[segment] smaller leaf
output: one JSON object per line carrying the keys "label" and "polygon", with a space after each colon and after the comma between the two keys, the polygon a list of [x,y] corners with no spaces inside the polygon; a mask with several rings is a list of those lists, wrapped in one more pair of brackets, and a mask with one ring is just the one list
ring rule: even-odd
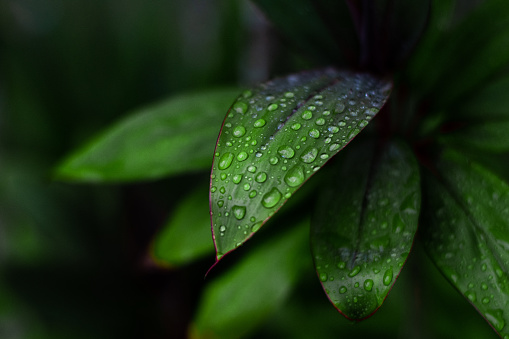
{"label": "smaller leaf", "polygon": [[462,147],[469,147],[481,150],[493,152],[505,152],[509,151],[509,120],[505,121],[491,122],[476,124],[470,124],[469,126],[456,131],[450,134],[440,137],[441,141],[454,145],[458,145]]}
{"label": "smaller leaf", "polygon": [[501,336],[509,337],[509,186],[484,168],[470,161],[462,155],[452,150],[446,150],[436,166],[445,184],[440,183],[431,176],[426,176],[425,225],[423,234],[426,248],[432,259],[445,276],[478,310]]}
{"label": "smaller leaf", "polygon": [[361,320],[371,315],[380,307],[396,280],[409,254],[417,227],[420,205],[420,193],[419,172],[415,158],[409,149],[401,143],[390,143],[378,157],[370,145],[348,149],[344,162],[337,164],[342,166],[335,179],[324,191],[319,200],[311,228],[311,244],[315,265],[319,278],[328,297],[335,307],[346,317],[353,320]]}
{"label": "smaller leaf", "polygon": [[127,117],[66,158],[55,170],[55,177],[59,180],[89,182],[112,182],[155,179],[188,171],[204,170],[210,167],[211,157],[219,127],[231,101],[238,92],[238,89],[226,88],[179,95],[157,105],[139,111]]}
{"label": "smaller leaf", "polygon": [[280,236],[264,243],[255,250],[250,252],[241,262],[207,286],[201,301],[191,329],[191,338],[223,339],[239,338],[248,333],[279,307],[284,301],[304,269],[309,257],[307,240],[308,234],[308,221],[299,224]]}
{"label": "smaller leaf", "polygon": [[207,190],[207,185],[196,190],[189,195],[176,207],[167,223],[155,238],[151,248],[151,254],[156,263],[168,267],[180,266],[214,252],[214,247],[210,229],[210,223],[209,206]]}

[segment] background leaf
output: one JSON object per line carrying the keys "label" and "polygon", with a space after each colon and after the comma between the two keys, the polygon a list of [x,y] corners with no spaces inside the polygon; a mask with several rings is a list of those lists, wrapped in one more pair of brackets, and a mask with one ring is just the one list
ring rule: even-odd
{"label": "background leaf", "polygon": [[426,248],[432,259],[445,276],[476,308],[490,323],[501,336],[509,337],[509,255],[509,230],[507,223],[509,216],[509,186],[478,164],[469,162],[465,157],[449,149],[444,154],[438,164],[438,169],[443,181],[443,185],[429,175],[426,180],[425,219],[424,237]]}
{"label": "background leaf", "polygon": [[156,262],[164,266],[180,266],[214,252],[214,248],[210,228],[210,222],[209,205],[206,184],[187,196],[182,201],[175,209],[172,213],[171,217],[154,240],[151,249],[151,253]]}
{"label": "background leaf", "polygon": [[358,74],[327,69],[291,75],[271,81],[243,93],[232,106],[223,124],[216,149],[211,177],[211,210],[214,238],[218,260],[225,254],[243,243],[267,221],[302,184],[361,131],[381,108],[391,87],[390,83],[378,80],[367,74]]}
{"label": "background leaf", "polygon": [[416,230],[420,207],[420,184],[417,163],[410,150],[401,143],[391,142],[379,153],[374,150],[372,144],[349,148],[333,182],[324,189],[320,197],[312,224],[311,235],[311,244],[315,265],[319,278],[328,297],[335,307],[348,318],[358,320],[368,317],[380,307],[393,285],[411,249]]}
{"label": "background leaf", "polygon": [[439,138],[442,142],[446,142],[454,145],[458,145],[462,147],[469,147],[485,151],[494,152],[509,152],[509,118],[508,120],[502,121],[479,123],[473,123],[452,133],[443,136]]}
{"label": "background leaf", "polygon": [[239,91],[234,88],[225,88],[185,94],[174,97],[163,103],[138,111],[118,123],[63,161],[55,171],[55,175],[59,180],[90,182],[110,182],[154,179],[189,171],[204,170],[210,166],[213,145],[217,137],[218,127],[232,100]]}
{"label": "background leaf", "polygon": [[270,240],[251,252],[240,262],[226,273],[207,286],[198,309],[191,332],[191,338],[216,338],[225,339],[241,337],[252,330],[282,304],[299,278],[309,259],[307,240],[309,225],[307,221],[296,225],[290,230],[277,237]]}

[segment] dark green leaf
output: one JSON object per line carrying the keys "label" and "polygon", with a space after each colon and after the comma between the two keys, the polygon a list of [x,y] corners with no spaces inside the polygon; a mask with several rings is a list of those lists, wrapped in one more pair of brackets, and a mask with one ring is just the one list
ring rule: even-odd
{"label": "dark green leaf", "polygon": [[509,76],[505,76],[488,84],[463,102],[458,109],[451,112],[456,117],[479,121],[484,121],[490,119],[509,119]]}
{"label": "dark green leaf", "polygon": [[505,152],[509,151],[509,120],[504,121],[491,122],[476,124],[472,124],[455,132],[441,137],[441,140],[454,145],[459,145],[463,147],[470,147],[481,150],[495,152]]}
{"label": "dark green leaf", "polygon": [[424,238],[426,248],[432,259],[445,276],[474,306],[490,323],[501,336],[509,337],[509,186],[491,173],[479,165],[471,162],[457,152],[447,151],[438,164],[438,170],[445,183],[441,184],[431,176],[427,177],[427,187],[425,203],[425,219]]}
{"label": "dark green leaf", "polygon": [[358,74],[327,69],[292,75],[263,84],[250,91],[245,91],[232,106],[224,122],[215,153],[214,162],[211,178],[211,209],[214,237],[218,260],[225,254],[243,243],[267,221],[302,184],[356,136],[383,105],[391,88],[390,83],[378,80],[366,74]]}
{"label": "dark green leaf", "polygon": [[[467,98],[471,93],[481,89],[484,84],[489,78],[508,65],[509,58],[509,4],[506,0],[493,0],[484,2],[473,11],[459,24],[449,31],[443,29],[447,25],[447,21],[442,23],[442,30],[441,34],[435,34],[423,42],[410,66],[408,73],[415,89],[430,97],[432,106],[436,108],[442,108]],[[448,0],[444,5],[438,4],[442,1],[435,1],[434,5],[447,6]]]}
{"label": "dark green leaf", "polygon": [[302,51],[316,60],[325,64],[336,63],[341,59],[341,55],[330,33],[324,25],[323,21],[318,14],[311,1],[307,0],[254,0],[255,3],[263,10],[274,25],[295,45]]}
{"label": "dark green leaf", "polygon": [[376,153],[370,145],[349,149],[334,182],[325,189],[319,200],[312,223],[311,243],[315,264],[319,278],[327,295],[334,306],[347,318],[357,320],[363,319],[371,315],[380,307],[396,280],[410,251],[417,228],[420,205],[420,188],[419,169],[411,151],[401,143],[390,143],[380,154]]}
{"label": "dark green leaf", "polygon": [[156,262],[165,266],[179,266],[214,252],[214,247],[210,230],[210,220],[208,196],[206,186],[193,192],[188,196],[176,207],[167,223],[155,238],[151,249],[151,253]]}
{"label": "dark green leaf", "polygon": [[279,237],[272,239],[255,250],[225,274],[207,286],[195,317],[192,332],[192,338],[216,338],[220,339],[239,338],[252,330],[282,304],[297,281],[309,259],[309,253],[307,239],[309,227],[307,221],[297,225]]}
{"label": "dark green leaf", "polygon": [[64,160],[55,171],[56,178],[60,180],[92,182],[110,182],[155,179],[165,176],[178,174],[186,171],[203,170],[209,167],[212,159],[210,155],[225,113],[239,89],[228,88],[207,91],[176,96],[163,103],[138,111],[118,123]]}

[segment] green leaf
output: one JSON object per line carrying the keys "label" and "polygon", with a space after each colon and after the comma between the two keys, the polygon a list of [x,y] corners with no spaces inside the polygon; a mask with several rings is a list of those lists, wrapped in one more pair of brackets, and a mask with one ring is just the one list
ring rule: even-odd
{"label": "green leaf", "polygon": [[214,247],[210,230],[210,223],[209,204],[206,185],[196,190],[182,200],[172,213],[171,217],[160,232],[155,238],[151,248],[151,254],[156,263],[169,267],[180,266],[214,252]]}
{"label": "green leaf", "polygon": [[387,98],[391,85],[387,82],[378,80],[367,74],[358,74],[327,69],[296,74],[266,83],[243,93],[232,106],[224,122],[216,149],[211,177],[211,209],[214,238],[218,260],[225,254],[239,246],[256,232],[285,202],[294,192],[333,156],[349,143],[381,108]]}
{"label": "green leaf", "polygon": [[241,337],[252,330],[279,307],[283,303],[300,276],[309,260],[309,253],[307,240],[309,228],[307,221],[296,225],[289,231],[276,238],[272,239],[248,254],[244,259],[222,276],[212,282],[205,290],[191,329],[191,338],[216,338],[225,339]]}
{"label": "green leaf", "polygon": [[481,150],[493,152],[505,152],[509,151],[509,120],[501,121],[476,124],[470,124],[466,127],[458,130],[450,134],[440,137],[440,141],[449,143],[453,145],[458,145],[462,147],[469,147]]}
{"label": "green leaf", "polygon": [[474,306],[490,323],[493,328],[504,338],[509,337],[509,186],[487,170],[456,152],[449,150],[444,153],[437,166],[438,172],[443,180],[443,185],[429,175],[427,178],[425,208],[424,242],[427,250],[432,259],[445,276]]}
{"label": "green leaf", "polygon": [[312,222],[311,237],[311,245],[317,273],[325,291],[332,304],[348,319],[360,320],[370,316],[380,307],[396,280],[412,247],[413,239],[417,229],[420,206],[420,178],[417,163],[410,149],[398,142],[390,142],[381,153],[375,153],[371,145],[348,149],[335,180],[321,194]]}
{"label": "green leaf", "polygon": [[509,91],[509,76],[506,75],[488,84],[462,103],[458,109],[451,112],[455,117],[459,117],[465,119],[480,121],[495,119],[509,119]]}
{"label": "green leaf", "polygon": [[[509,59],[509,6],[506,0],[491,0],[482,3],[463,20],[449,31],[442,27],[440,34],[435,30],[431,37],[427,38],[419,49],[408,71],[414,89],[420,91],[425,95],[430,96],[430,105],[436,108],[443,108],[459,102],[484,86],[487,80],[508,65]],[[446,1],[443,7],[447,7],[450,1]],[[442,25],[447,26],[447,19]],[[443,5],[439,4],[439,9]]]}
{"label": "green leaf", "polygon": [[332,36],[314,7],[312,1],[306,0],[254,0],[258,7],[262,9],[273,24],[296,46],[304,53],[325,64],[336,63],[343,58]]}
{"label": "green leaf", "polygon": [[204,170],[209,167],[212,159],[210,155],[219,130],[219,126],[229,105],[238,93],[238,89],[226,88],[183,94],[151,107],[140,110],[122,120],[65,159],[55,170],[55,175],[58,180],[89,182],[111,182],[155,179],[188,171]]}

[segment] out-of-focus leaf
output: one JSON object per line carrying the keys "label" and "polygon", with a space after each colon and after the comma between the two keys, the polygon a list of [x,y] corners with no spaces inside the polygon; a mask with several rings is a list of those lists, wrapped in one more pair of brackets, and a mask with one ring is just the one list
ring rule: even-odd
{"label": "out-of-focus leaf", "polygon": [[[483,2],[456,26],[449,31],[445,30],[439,35],[436,29],[433,36],[427,38],[419,49],[407,73],[415,90],[430,98],[430,104],[436,108],[442,108],[456,103],[482,87],[484,82],[509,64],[509,3],[504,0],[492,0]],[[442,6],[439,0],[433,3],[439,8],[453,4],[447,0]]]}
{"label": "out-of-focus leaf", "polygon": [[307,264],[309,259],[309,255],[307,239],[308,235],[308,221],[297,225],[280,236],[265,243],[252,252],[224,275],[218,278],[207,287],[204,293],[191,329],[191,338],[223,339],[238,338],[252,330],[280,306],[288,295]]}
{"label": "out-of-focus leaf", "polygon": [[265,13],[274,25],[296,46],[306,54],[325,64],[336,63],[342,59],[339,49],[335,43],[331,33],[328,31],[313,5],[312,1],[306,0],[253,0]]}
{"label": "out-of-focus leaf", "polygon": [[199,188],[188,196],[176,207],[168,221],[161,231],[155,238],[151,249],[151,253],[156,263],[166,266],[179,266],[214,252],[214,247],[211,235],[210,225],[209,204],[206,184],[203,188]]}
{"label": "out-of-focus leaf", "polygon": [[417,228],[420,205],[420,181],[417,163],[410,150],[404,145],[398,142],[390,142],[380,154],[375,153],[371,145],[349,149],[343,162],[338,163],[341,167],[333,182],[324,191],[318,203],[311,229],[311,244],[316,270],[325,291],[332,304],[346,317],[353,320],[361,320],[371,315],[380,307],[396,280],[410,251]]}
{"label": "out-of-focus leaf", "polygon": [[238,92],[234,87],[179,95],[157,105],[138,111],[121,121],[68,157],[56,168],[55,175],[58,180],[89,182],[110,182],[155,179],[165,176],[178,174],[186,171],[203,170],[210,166],[212,152],[220,125],[228,106]]}
{"label": "out-of-focus leaf", "polygon": [[444,153],[437,166],[444,183],[442,184],[430,176],[426,180],[425,216],[424,234],[425,246],[432,259],[445,276],[474,306],[489,322],[494,329],[504,338],[509,337],[509,196],[509,186],[491,173],[479,165],[471,162],[459,153],[449,150]]}
{"label": "out-of-focus leaf", "polygon": [[509,120],[506,121],[490,122],[478,124],[472,124],[453,133],[439,137],[443,141],[455,145],[459,145],[463,147],[469,147],[492,152],[505,152],[509,151]]}
{"label": "out-of-focus leaf", "polygon": [[210,203],[214,238],[218,260],[225,254],[239,246],[256,232],[285,202],[298,188],[358,134],[381,108],[388,96],[391,84],[368,75],[326,69],[296,74],[274,80],[244,92],[233,105],[224,121],[216,149],[211,177]]}

